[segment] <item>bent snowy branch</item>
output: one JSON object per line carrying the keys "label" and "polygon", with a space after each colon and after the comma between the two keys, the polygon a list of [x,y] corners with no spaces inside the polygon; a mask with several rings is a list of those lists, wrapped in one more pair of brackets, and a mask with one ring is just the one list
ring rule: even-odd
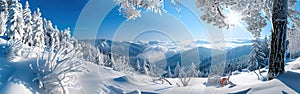
{"label": "bent snowy branch", "polygon": [[[40,88],[44,88],[46,92],[55,93],[66,93],[65,87],[71,84],[75,84],[71,81],[74,80],[75,74],[73,73],[78,72],[82,72],[83,68],[84,70],[83,63],[79,61],[80,54],[80,45],[74,40],[72,40],[68,42],[66,41],[62,41],[62,45],[60,47],[57,51],[54,49],[55,45],[53,41],[52,43],[52,47],[50,48],[50,52],[45,56],[48,58],[40,60],[39,57],[35,66],[31,65],[30,66],[34,73],[36,74],[36,78],[33,79],[33,81],[38,81],[39,83]],[[75,42],[72,44],[70,43]]]}

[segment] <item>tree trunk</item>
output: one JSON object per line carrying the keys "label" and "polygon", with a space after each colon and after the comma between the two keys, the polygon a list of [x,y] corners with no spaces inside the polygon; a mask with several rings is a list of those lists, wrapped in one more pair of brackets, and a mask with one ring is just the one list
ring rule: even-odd
{"label": "tree trunk", "polygon": [[268,79],[270,80],[285,72],[284,68],[285,62],[285,54],[287,46],[286,38],[287,24],[287,18],[288,4],[288,0],[274,0],[273,6],[272,17],[272,24],[273,28],[272,35],[271,48],[269,64]]}

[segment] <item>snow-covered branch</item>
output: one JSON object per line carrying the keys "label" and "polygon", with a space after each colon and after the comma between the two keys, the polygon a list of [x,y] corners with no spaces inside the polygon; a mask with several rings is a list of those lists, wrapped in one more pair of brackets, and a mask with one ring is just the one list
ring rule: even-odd
{"label": "snow-covered branch", "polygon": [[[140,17],[141,17],[141,13],[143,10],[141,9],[146,9],[144,10],[149,11],[156,13],[160,15],[162,15],[162,12],[164,12],[164,0],[114,0],[116,4],[120,6],[119,11],[120,13],[124,14],[127,19],[134,19]],[[181,0],[170,0],[171,4],[176,8],[179,13],[181,9],[180,7],[180,4]]]}
{"label": "snow-covered branch", "polygon": [[[56,46],[52,46],[52,47],[49,52],[46,56],[48,58],[43,59],[37,58],[37,62],[36,65],[30,65],[30,66],[32,70],[36,75],[36,77],[32,80],[38,82],[40,87],[41,88],[45,89],[46,92],[55,93],[66,93],[66,89],[65,87],[75,83],[74,82],[74,81],[76,77],[76,72],[81,72],[85,69],[83,66],[84,63],[78,59],[82,56],[80,51],[81,47],[77,42],[73,40],[72,42],[72,40],[68,42],[67,41],[63,41],[61,46],[60,47],[57,51],[53,48]],[[53,41],[51,45],[55,45]]]}

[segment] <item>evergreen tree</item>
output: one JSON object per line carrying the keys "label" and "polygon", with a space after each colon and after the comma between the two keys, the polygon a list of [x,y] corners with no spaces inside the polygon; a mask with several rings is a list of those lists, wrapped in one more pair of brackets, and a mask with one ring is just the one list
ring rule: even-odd
{"label": "evergreen tree", "polygon": [[174,77],[178,77],[180,72],[180,69],[181,67],[179,62],[177,62],[177,64],[174,70],[174,74],[173,75]]}
{"label": "evergreen tree", "polygon": [[67,39],[71,38],[71,33],[70,28],[68,28],[63,31],[63,36],[61,37],[65,40],[69,40]]}
{"label": "evergreen tree", "polygon": [[0,12],[4,12],[8,13],[8,5],[6,0],[0,0]]}
{"label": "evergreen tree", "polygon": [[190,73],[191,77],[198,77],[199,75],[199,70],[197,70],[197,66],[192,62],[191,66],[190,67]]}
{"label": "evergreen tree", "polygon": [[[287,32],[288,46],[288,51],[290,55],[290,59],[295,59],[300,56],[300,40],[299,42],[300,36],[300,32],[298,30],[294,30],[297,28],[289,28]],[[296,24],[294,24],[290,27],[297,27]]]}
{"label": "evergreen tree", "polygon": [[137,59],[136,66],[136,71],[139,72],[140,72],[141,68],[140,64],[139,59]]}
{"label": "evergreen tree", "polygon": [[53,33],[54,31],[53,38],[54,42],[55,40],[55,44],[57,44],[55,47],[55,49],[59,49],[60,45],[60,38],[61,34],[56,25],[54,28],[54,29]]}
{"label": "evergreen tree", "polygon": [[249,63],[248,70],[250,70],[251,71],[259,68],[260,67],[265,67],[266,65],[264,59],[265,59],[265,55],[262,49],[262,44],[259,39],[260,38],[255,38],[257,39],[253,40],[252,50],[249,56],[249,58],[248,65]]}
{"label": "evergreen tree", "polygon": [[149,75],[149,69],[150,69],[148,64],[147,64],[146,60],[144,60],[143,65],[143,74],[148,75]]}
{"label": "evergreen tree", "polygon": [[44,19],[44,24],[43,28],[44,26],[45,37],[44,35],[45,41],[45,45],[49,47],[53,46],[55,45],[51,45],[52,40],[54,43],[55,41],[54,39],[55,35],[54,37],[55,34],[54,29],[52,25],[51,21],[46,21],[48,20]]}
{"label": "evergreen tree", "polygon": [[33,46],[42,47],[44,47],[45,42],[44,41],[44,35],[43,22],[40,11],[39,7],[36,12],[33,13],[33,20],[32,18],[33,24]]}
{"label": "evergreen tree", "polygon": [[6,1],[7,0],[0,0],[0,36],[4,36],[6,29],[6,25],[8,13],[8,5]]}
{"label": "evergreen tree", "polygon": [[11,39],[21,40],[23,39],[24,31],[23,29],[24,25],[24,21],[22,11],[22,4],[17,1],[19,0],[14,0],[16,1],[12,1],[10,7],[9,14],[7,22],[7,29],[6,34],[10,40]]}
{"label": "evergreen tree", "polygon": [[269,56],[269,51],[270,53],[269,49],[270,51],[269,45],[269,41],[267,37],[266,35],[262,43],[262,48],[264,55],[265,53],[265,58],[268,58]]}
{"label": "evergreen tree", "polygon": [[24,29],[25,33],[23,41],[23,43],[29,45],[30,47],[33,43],[33,39],[32,41],[33,37],[32,39],[33,34],[32,29],[32,24],[33,26],[32,19],[31,10],[29,8],[29,4],[27,0],[26,3],[25,8],[23,12],[24,24]]}
{"label": "evergreen tree", "polygon": [[270,48],[269,41],[270,41],[266,35],[265,38],[262,43],[262,48],[263,52],[265,55],[264,59],[265,57],[264,61],[264,64],[267,65],[268,65],[269,61],[270,52]]}
{"label": "evergreen tree", "polygon": [[170,66],[168,66],[167,73],[167,77],[172,78],[173,76],[173,74],[172,74]]}

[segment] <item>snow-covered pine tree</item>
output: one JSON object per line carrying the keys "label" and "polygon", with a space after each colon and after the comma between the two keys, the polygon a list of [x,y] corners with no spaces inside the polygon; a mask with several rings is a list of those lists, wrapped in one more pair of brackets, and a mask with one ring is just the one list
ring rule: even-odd
{"label": "snow-covered pine tree", "polygon": [[104,54],[101,53],[99,49],[95,47],[96,49],[96,56],[95,61],[96,59],[96,64],[100,65],[104,65]]}
{"label": "snow-covered pine tree", "polygon": [[99,49],[95,47],[92,43],[84,42],[80,42],[80,45],[81,43],[83,49],[82,50],[81,52],[83,53],[83,57],[82,57],[84,60],[92,62],[98,65],[104,65],[104,56],[100,51]]}
{"label": "snow-covered pine tree", "polygon": [[63,36],[61,37],[65,40],[69,40],[67,39],[71,38],[71,33],[70,28],[65,29],[63,31],[63,35],[62,33]]}
{"label": "snow-covered pine tree", "polygon": [[8,5],[6,0],[0,0],[0,12],[4,12],[8,13]]}
{"label": "snow-covered pine tree", "polygon": [[264,63],[265,55],[262,49],[262,43],[261,43],[259,38],[255,38],[257,39],[253,40],[252,49],[251,54],[250,52],[249,58],[248,65],[249,63],[248,70],[252,71],[258,69],[259,67],[261,68],[266,66],[265,61]]}
{"label": "snow-covered pine tree", "polygon": [[262,42],[262,48],[263,52],[265,55],[266,60],[268,57],[269,59],[269,54],[270,50],[269,45],[269,40],[267,36],[265,36],[264,40]]}
{"label": "snow-covered pine tree", "polygon": [[143,69],[142,73],[146,75],[149,75],[150,69],[149,65],[148,65],[146,60],[144,60],[143,63]]}
{"label": "snow-covered pine tree", "polygon": [[266,35],[264,39],[261,43],[262,43],[262,50],[265,55],[264,59],[264,63],[266,66],[265,67],[269,65],[269,61],[270,51],[270,46],[269,41],[270,41]]}
{"label": "snow-covered pine tree", "polygon": [[45,41],[45,45],[48,47],[54,46],[56,45],[51,45],[51,42],[54,41],[55,42],[54,38],[55,36],[54,37],[55,33],[54,29],[51,22],[52,21],[47,21],[45,18],[43,24],[44,22],[44,26],[42,27],[44,27],[44,31],[45,35],[44,36],[45,40],[43,41]]}
{"label": "snow-covered pine tree", "polygon": [[178,77],[179,75],[180,69],[181,67],[179,62],[177,62],[176,67],[175,66],[173,77]]}
{"label": "snow-covered pine tree", "polygon": [[250,71],[252,71],[258,68],[258,63],[255,57],[256,55],[256,50],[255,49],[257,48],[252,48],[252,50],[249,56],[248,67],[247,69]]}
{"label": "snow-covered pine tree", "polygon": [[54,28],[53,40],[56,42],[54,43],[58,45],[55,46],[55,49],[59,49],[60,45],[60,39],[61,33],[58,29],[56,25]]}
{"label": "snow-covered pine tree", "polygon": [[31,10],[29,8],[29,4],[27,0],[26,2],[25,9],[23,11],[24,25],[24,29],[25,33],[24,36],[23,43],[29,45],[30,47],[33,43],[32,36],[33,38],[32,24],[33,26],[32,19]]}
{"label": "snow-covered pine tree", "polygon": [[38,8],[37,7],[37,11],[33,13],[32,17],[33,25],[33,46],[42,47],[44,47],[45,42],[44,39],[45,34],[44,36],[43,21],[41,15],[40,9]]}
{"label": "snow-covered pine tree", "polygon": [[193,61],[190,67],[190,76],[193,77],[198,77],[199,75],[199,70],[197,70],[197,67],[194,63]]}
{"label": "snow-covered pine tree", "polygon": [[6,19],[3,12],[0,12],[0,36],[4,36],[6,29],[6,25],[5,22],[6,24]]}
{"label": "snow-covered pine tree", "polygon": [[258,48],[259,48],[257,54],[256,53],[256,58],[258,62],[258,68],[262,68],[266,66],[267,66],[267,62],[265,62],[265,60],[266,54],[264,53],[263,46],[262,42],[259,40],[257,40]]}
{"label": "snow-covered pine tree", "polygon": [[[70,33],[70,28],[66,28],[68,29],[64,29],[61,33],[60,36],[61,34],[60,38],[61,40],[59,41],[63,42],[66,41],[67,42],[71,40],[69,39],[72,39],[70,34],[71,32]],[[66,43],[64,44],[67,46],[72,46],[70,44]]]}
{"label": "snow-covered pine tree", "polygon": [[14,0],[10,2],[12,3],[11,4],[9,8],[9,12],[8,19],[6,23],[7,23],[7,27],[6,34],[8,36],[9,40],[14,39],[22,41],[22,40],[24,36],[24,31],[23,29],[24,25],[23,12],[22,14],[23,8],[22,10],[22,5],[18,0]]}
{"label": "snow-covered pine tree", "polygon": [[[289,42],[288,47],[288,51],[290,54],[290,58],[293,59],[294,59],[300,56],[300,43],[299,38],[300,40],[300,34],[299,30],[294,30],[297,28],[290,28],[289,30],[288,28],[287,34],[287,38]],[[292,27],[296,27],[296,25],[292,25]]]}
{"label": "snow-covered pine tree", "polygon": [[140,72],[141,68],[139,59],[137,59],[136,64],[136,71],[139,72]]}
{"label": "snow-covered pine tree", "polygon": [[167,73],[167,77],[172,78],[173,76],[173,74],[172,74],[170,66],[168,66]]}
{"label": "snow-covered pine tree", "polygon": [[4,35],[6,31],[6,25],[8,13],[8,5],[6,1],[7,0],[0,0],[0,36],[4,36]]}

